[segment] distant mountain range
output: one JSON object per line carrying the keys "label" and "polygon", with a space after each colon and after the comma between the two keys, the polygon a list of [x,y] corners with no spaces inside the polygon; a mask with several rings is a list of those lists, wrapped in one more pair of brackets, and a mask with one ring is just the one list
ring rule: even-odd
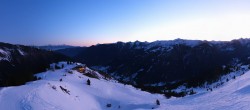
{"label": "distant mountain range", "polygon": [[[69,56],[98,70],[108,73],[116,79],[123,82],[132,84],[136,86],[159,85],[166,86],[170,88],[174,85],[180,85],[185,84],[189,86],[198,86],[203,84],[206,82],[213,82],[218,80],[221,75],[229,73],[233,68],[237,68],[238,65],[249,64],[250,62],[250,39],[240,39],[229,41],[211,41],[189,40],[178,39],[174,40],[165,41],[145,42],[120,42],[109,44],[101,44],[89,47],[79,48],[72,48],[57,50],[61,53]],[[74,54],[68,55],[69,52]]]}
{"label": "distant mountain range", "polygon": [[37,46],[37,48],[41,49],[50,50],[48,51],[53,51],[62,49],[73,48],[79,47],[81,46],[77,46],[63,45],[46,45],[44,46]]}
{"label": "distant mountain range", "polygon": [[61,54],[63,54],[70,57],[75,58],[75,56],[76,56],[87,48],[88,47],[76,47],[72,48],[68,48],[57,50],[54,51],[57,52]]}

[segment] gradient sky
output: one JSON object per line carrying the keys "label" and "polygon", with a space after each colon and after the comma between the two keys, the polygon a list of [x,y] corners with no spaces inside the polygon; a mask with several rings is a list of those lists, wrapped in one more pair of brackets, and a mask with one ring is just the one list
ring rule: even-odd
{"label": "gradient sky", "polygon": [[250,37],[250,0],[0,0],[0,42],[5,42],[18,44],[33,45],[62,44],[87,46],[99,43],[108,43],[120,41],[124,41],[124,42],[137,40],[142,41],[169,40],[178,38],[187,39],[216,40],[230,40],[238,38],[246,38]]}

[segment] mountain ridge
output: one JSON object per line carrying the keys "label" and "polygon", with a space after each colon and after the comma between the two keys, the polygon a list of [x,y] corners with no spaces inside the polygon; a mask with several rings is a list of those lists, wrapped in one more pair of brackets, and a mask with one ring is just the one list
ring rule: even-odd
{"label": "mountain ridge", "polygon": [[[248,64],[250,63],[249,59],[250,53],[248,50],[250,49],[250,39],[238,39],[230,41],[211,41],[189,40],[177,39],[175,40],[166,41],[146,42],[138,42],[140,41],[126,43],[120,42],[108,44],[100,44],[88,47],[85,48],[76,55],[72,57],[81,62],[86,64],[90,66],[105,68],[103,71],[108,73],[119,80],[130,84],[143,86],[147,84],[161,83],[162,82],[164,83],[179,82],[183,84],[186,83],[191,86],[197,86],[201,85],[206,82],[213,82],[218,80],[221,75],[229,73],[231,68],[235,66],[234,63]],[[222,67],[226,66],[226,68]]]}
{"label": "mountain ridge", "polygon": [[37,79],[32,75],[35,73],[39,72],[46,71],[46,69],[50,63],[63,60],[70,60],[71,58],[65,56],[54,52],[38,49],[34,47],[25,46],[19,45],[14,45],[6,43],[0,43],[0,86],[8,86],[19,85],[23,84],[28,81]]}

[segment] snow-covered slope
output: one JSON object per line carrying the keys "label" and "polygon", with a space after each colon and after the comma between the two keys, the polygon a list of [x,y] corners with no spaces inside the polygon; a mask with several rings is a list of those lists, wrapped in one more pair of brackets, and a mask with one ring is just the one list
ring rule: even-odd
{"label": "snow-covered slope", "polygon": [[[137,90],[133,87],[128,85],[124,85],[113,81],[109,81],[101,79],[90,78],[76,71],[73,71],[73,74],[70,74],[65,70],[73,68],[76,65],[68,65],[63,69],[53,71],[49,71],[42,73],[36,74],[43,79],[36,81],[27,83],[26,85],[14,87],[8,87],[0,89],[0,109],[7,110],[106,110],[104,109],[113,110],[117,110],[118,108],[121,110],[148,109],[157,108],[156,103],[156,98],[165,99],[162,95],[155,95]],[[90,86],[86,84],[87,79],[90,79],[91,83]],[[68,93],[62,90],[60,86],[65,89],[69,91]],[[107,104],[111,104],[111,107],[107,107]],[[62,81],[59,80],[62,79]]]}
{"label": "snow-covered slope", "polygon": [[13,47],[7,47],[11,44],[5,44],[0,42],[0,61],[6,61],[11,62],[13,56],[18,56],[16,55],[25,56],[26,54],[25,50],[24,52],[24,48],[23,46],[15,45],[11,46]]}
{"label": "snow-covered slope", "polygon": [[10,52],[6,51],[2,49],[0,49],[0,61],[3,60],[10,61],[11,60],[10,57]]}
{"label": "snow-covered slope", "polygon": [[[3,110],[148,110],[154,108],[158,110],[248,110],[250,107],[250,72],[248,72],[231,80],[222,86],[211,91],[207,92],[200,92],[197,94],[180,98],[173,98],[167,99],[163,96],[158,94],[153,94],[141,91],[131,86],[118,83],[113,80],[108,81],[100,78],[101,79],[90,78],[78,72],[73,70],[73,74],[68,73],[68,70],[76,66],[75,64],[69,65],[62,63],[66,65],[63,69],[55,70],[56,71],[49,70],[49,71],[37,74],[37,76],[42,78],[41,80],[30,82],[23,86],[0,88],[0,109]],[[157,107],[156,102],[157,98],[160,101],[161,105]],[[87,79],[90,79],[92,85],[87,85]],[[106,106],[111,103],[111,108]],[[102,75],[97,73],[99,77]]]}
{"label": "snow-covered slope", "polygon": [[[173,98],[166,101],[167,104],[169,109],[173,110],[177,108],[181,110],[249,110],[250,106],[249,104],[250,102],[250,71],[246,72],[247,73],[242,74],[242,71],[238,71],[234,73],[231,73],[222,77],[222,81],[229,77],[230,80],[222,85],[215,88],[211,91],[209,92],[205,92],[204,89],[196,89],[199,93],[194,95],[184,97],[179,99],[173,99]],[[235,75],[236,77],[235,79],[230,79],[232,75]],[[220,82],[209,85],[210,86],[215,86]]]}

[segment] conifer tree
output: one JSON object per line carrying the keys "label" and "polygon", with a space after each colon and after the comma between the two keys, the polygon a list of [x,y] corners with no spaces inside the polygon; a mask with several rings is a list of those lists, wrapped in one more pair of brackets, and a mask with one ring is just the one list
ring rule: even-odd
{"label": "conifer tree", "polygon": [[89,79],[87,81],[87,85],[90,85],[91,83]]}
{"label": "conifer tree", "polygon": [[156,103],[158,105],[160,105],[160,102],[157,98]]}

